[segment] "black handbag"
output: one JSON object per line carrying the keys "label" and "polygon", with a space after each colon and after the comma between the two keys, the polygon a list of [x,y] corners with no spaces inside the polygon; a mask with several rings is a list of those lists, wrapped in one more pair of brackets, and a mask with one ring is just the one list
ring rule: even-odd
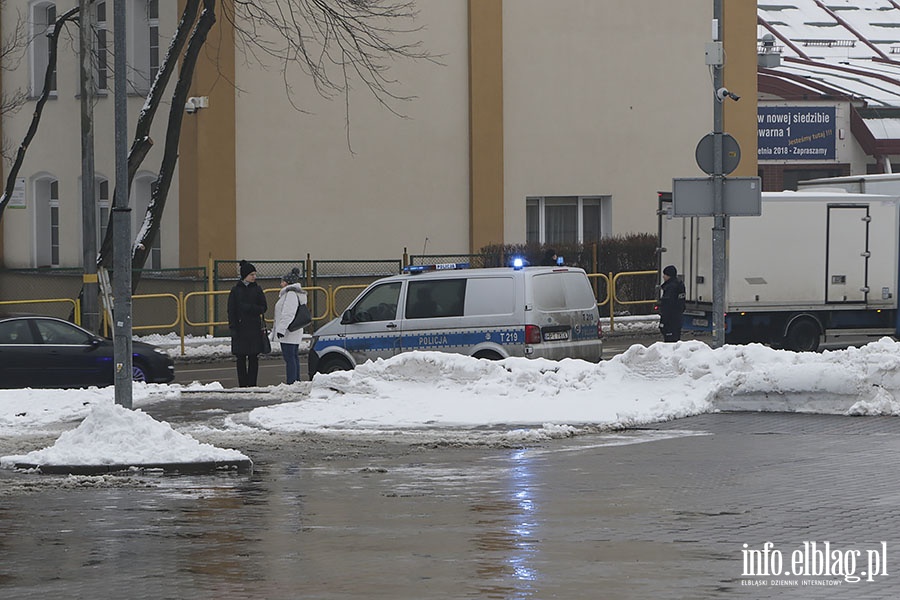
{"label": "black handbag", "polygon": [[266,326],[265,319],[264,315],[261,315],[261,324],[260,334],[262,338],[262,354],[268,354],[272,352],[271,342],[269,337],[270,333]]}
{"label": "black handbag", "polygon": [[292,321],[287,327],[288,331],[292,332],[302,328],[311,323],[312,317],[307,305],[300,303],[298,306],[295,316]]}

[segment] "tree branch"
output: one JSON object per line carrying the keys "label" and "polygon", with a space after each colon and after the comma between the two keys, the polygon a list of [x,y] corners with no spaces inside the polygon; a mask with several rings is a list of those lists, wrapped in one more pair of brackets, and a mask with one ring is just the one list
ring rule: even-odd
{"label": "tree branch", "polygon": [[[201,0],[188,0],[183,13],[156,78],[152,84],[146,101],[138,119],[134,137],[128,158],[128,185],[129,193],[136,174],[153,144],[150,134],[153,121],[171,77],[178,65],[178,59],[185,46],[197,18]],[[113,242],[112,215],[111,212],[105,235],[98,253],[97,262],[98,266],[112,267]],[[152,208],[152,204],[148,205],[147,214]],[[145,214],[144,221],[151,217]]]}
{"label": "tree branch", "polygon": [[76,20],[80,9],[76,6],[57,18],[54,24],[53,30],[47,33],[49,42],[48,55],[48,63],[45,73],[41,94],[36,103],[31,123],[25,136],[17,151],[15,159],[9,171],[3,193],[0,197],[0,220],[2,220],[3,213],[9,202],[15,186],[15,182],[25,157],[26,152],[38,129],[45,104],[51,93],[51,85],[56,68],[57,60],[59,35],[63,26],[66,22]]}
{"label": "tree branch", "polygon": [[198,58],[212,27],[216,21],[215,0],[203,0],[203,9],[192,33],[181,63],[181,67],[172,98],[167,126],[164,152],[156,184],[153,189],[144,222],[141,227],[132,250],[132,268],[135,273],[132,280],[132,289],[135,290],[140,280],[140,274],[146,262],[152,242],[158,234],[161,220],[178,157],[178,151],[185,104],[189,95]]}

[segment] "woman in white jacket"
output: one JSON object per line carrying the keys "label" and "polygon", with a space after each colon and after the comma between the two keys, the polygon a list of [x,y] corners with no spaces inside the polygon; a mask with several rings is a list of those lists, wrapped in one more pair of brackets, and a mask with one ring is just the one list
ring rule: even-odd
{"label": "woman in white jacket", "polygon": [[271,334],[272,340],[280,344],[281,349],[286,368],[286,384],[292,384],[300,379],[299,348],[303,333],[303,327],[289,332],[288,327],[294,319],[298,306],[302,304],[307,304],[307,294],[300,285],[300,272],[298,268],[294,268],[281,278],[281,289],[274,310],[274,323]]}

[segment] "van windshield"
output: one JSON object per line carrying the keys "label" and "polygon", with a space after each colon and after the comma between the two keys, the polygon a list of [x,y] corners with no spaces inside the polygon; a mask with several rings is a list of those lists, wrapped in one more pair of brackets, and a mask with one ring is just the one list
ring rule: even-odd
{"label": "van windshield", "polygon": [[587,277],[582,272],[556,272],[535,275],[533,279],[535,306],[540,310],[544,311],[593,309],[596,305],[596,300]]}
{"label": "van windshield", "polygon": [[349,322],[360,322],[392,320],[396,318],[397,308],[401,285],[398,281],[377,286],[369,290],[355,305],[350,312]]}

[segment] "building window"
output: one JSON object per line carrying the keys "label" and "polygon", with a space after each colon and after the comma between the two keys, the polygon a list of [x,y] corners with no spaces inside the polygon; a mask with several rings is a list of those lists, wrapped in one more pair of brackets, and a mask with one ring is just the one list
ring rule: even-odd
{"label": "building window", "polygon": [[[49,64],[50,42],[47,34],[52,33],[56,18],[56,5],[48,2],[36,2],[31,5],[31,31],[30,31],[32,42],[30,46],[31,78],[31,92],[34,97],[40,96],[44,88],[44,84],[47,68]],[[54,95],[57,89],[56,71],[54,67],[50,82],[50,93]]]}
{"label": "building window", "polygon": [[159,70],[159,5],[158,0],[134,0],[129,12],[127,39],[129,40],[129,82],[134,91],[140,94],[147,94]]}
{"label": "building window", "polygon": [[110,203],[109,182],[106,178],[96,177],[95,181],[96,215],[98,227],[98,234],[97,247],[99,248],[105,238],[109,224],[110,214]]}
{"label": "building window", "polygon": [[783,190],[797,191],[798,187],[798,182],[813,179],[833,177],[838,177],[844,174],[841,168],[808,168],[794,169],[786,168],[783,173]]}
{"label": "building window", "polygon": [[59,190],[58,181],[55,180],[50,183],[50,196],[49,200],[50,216],[51,263],[52,266],[59,266],[60,262],[60,248],[59,225]]}
{"label": "building window", "polygon": [[149,50],[150,80],[151,82],[155,80],[159,70],[159,27],[158,0],[149,0],[148,5],[149,31]]}
{"label": "building window", "polygon": [[99,2],[96,6],[96,39],[97,65],[96,82],[98,90],[108,90],[109,68],[109,63],[108,59],[109,55],[109,43],[106,2]]}
{"label": "building window", "polygon": [[32,185],[34,197],[35,215],[35,234],[34,267],[60,266],[60,244],[59,189],[58,180],[50,176],[44,176],[34,180]]}
{"label": "building window", "polygon": [[526,241],[530,243],[553,244],[584,243],[598,242],[602,237],[610,234],[609,214],[611,201],[609,197],[562,196],[564,197],[535,197],[526,199]]}

